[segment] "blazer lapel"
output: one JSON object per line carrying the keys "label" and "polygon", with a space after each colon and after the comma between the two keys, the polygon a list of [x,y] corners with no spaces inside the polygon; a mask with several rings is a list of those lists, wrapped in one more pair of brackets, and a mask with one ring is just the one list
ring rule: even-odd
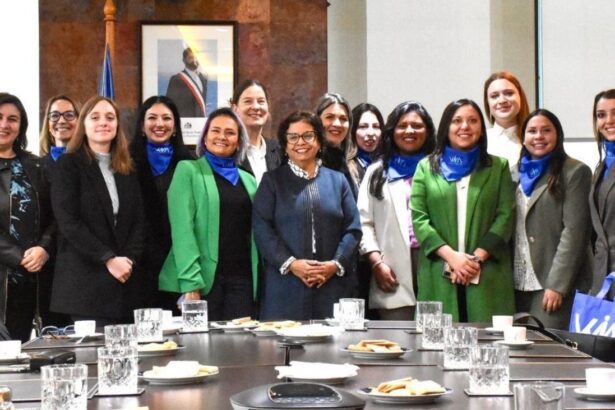
{"label": "blazer lapel", "polygon": [[207,230],[207,235],[208,239],[207,243],[208,247],[208,254],[211,260],[218,261],[218,241],[220,220],[220,205],[219,194],[211,166],[210,166],[205,157],[201,157],[197,162],[199,167],[198,170],[203,181],[204,190],[206,194],[207,207],[205,207],[208,217],[207,219],[210,224]]}
{"label": "blazer lapel", "polygon": [[401,235],[404,239],[404,243],[408,246],[410,245],[409,240],[409,219],[408,200],[406,196],[409,191],[409,187],[406,181],[399,180],[392,183],[387,183],[386,185],[393,204],[397,220]]}
{"label": "blazer lapel", "polygon": [[86,173],[91,182],[94,189],[100,199],[100,206],[102,206],[104,214],[112,231],[115,231],[114,226],[113,210],[110,196],[102,173],[96,160],[92,160],[90,164],[86,168]]}
{"label": "blazer lapel", "polygon": [[548,173],[544,173],[540,178],[530,196],[528,203],[527,210],[528,214],[532,208],[539,198],[546,190],[548,186]]}
{"label": "blazer lapel", "polygon": [[450,230],[449,232],[451,235],[448,243],[456,249],[458,247],[457,218],[457,197],[456,184],[453,182],[447,182],[441,174],[436,174],[434,177],[434,181],[441,193],[441,197],[445,198],[442,205],[446,219],[447,225]]}
{"label": "blazer lapel", "polygon": [[[615,172],[615,169],[612,169],[608,172],[612,175],[604,178],[602,184],[607,184],[602,188],[600,188],[605,190],[605,195],[602,196],[602,200],[598,200],[598,208],[600,215],[604,215],[604,209],[608,206],[607,201],[609,191],[614,188],[615,182],[615,175],[612,174]],[[598,176],[599,174],[600,176],[604,169],[604,165],[600,168]],[[599,192],[595,192],[599,199],[600,197]]]}

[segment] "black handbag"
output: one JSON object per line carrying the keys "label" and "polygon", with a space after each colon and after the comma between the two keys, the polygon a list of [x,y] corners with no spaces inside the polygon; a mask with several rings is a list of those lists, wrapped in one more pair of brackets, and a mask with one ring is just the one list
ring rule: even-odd
{"label": "black handbag", "polygon": [[[549,328],[545,328],[542,322],[537,318],[530,314],[525,312],[514,314],[514,323],[522,325],[529,329],[537,331],[560,343],[564,344],[574,349],[577,349],[597,359],[607,362],[615,362],[615,338],[579,333],[575,333],[565,330]],[[528,323],[531,319],[535,324]]]}

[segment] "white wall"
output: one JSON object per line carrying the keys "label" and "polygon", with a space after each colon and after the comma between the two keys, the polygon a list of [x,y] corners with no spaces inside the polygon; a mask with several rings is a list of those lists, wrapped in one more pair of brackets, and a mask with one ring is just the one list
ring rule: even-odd
{"label": "white wall", "polygon": [[24,105],[28,115],[29,126],[27,134],[28,138],[28,149],[38,154],[39,116],[39,25],[38,0],[23,0],[17,1],[3,0],[0,15],[0,38],[2,38],[2,59],[0,63],[0,92],[8,92],[19,97]]}
{"label": "white wall", "polygon": [[[534,0],[329,0],[328,29],[329,89],[345,95],[353,105],[367,100],[378,106],[385,117],[396,104],[408,99],[417,99],[426,106],[437,124],[445,105],[456,98],[466,97],[473,99],[482,107],[482,90],[485,79],[494,71],[510,70],[520,78],[530,102],[530,108],[534,110],[536,81],[535,66]],[[597,156],[595,145],[591,139],[578,141],[575,137],[584,136],[591,137],[591,108],[593,97],[599,90],[615,86],[615,50],[608,41],[615,38],[615,27],[611,24],[615,11],[613,0],[571,1],[542,0],[544,55],[544,107],[551,109],[562,121],[567,139],[566,148],[571,155],[594,167]],[[357,43],[362,37],[366,47]],[[359,32],[364,26],[365,36]]]}

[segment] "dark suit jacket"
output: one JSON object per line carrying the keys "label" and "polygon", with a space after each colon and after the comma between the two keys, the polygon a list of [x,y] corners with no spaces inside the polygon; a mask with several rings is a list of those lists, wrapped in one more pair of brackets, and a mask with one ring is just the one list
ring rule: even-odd
{"label": "dark suit jacket", "polygon": [[[188,118],[193,117],[202,117],[206,116],[201,107],[198,103],[191,91],[180,77],[180,73],[172,76],[169,82],[166,95],[174,101],[179,111],[180,116]],[[203,90],[201,93],[204,103],[206,104],[207,88],[207,79],[204,75],[199,73],[199,77],[203,86]],[[185,70],[182,71],[192,81],[198,91],[198,87]]]}
{"label": "dark suit jacket", "polygon": [[[277,139],[265,138],[266,149],[266,153],[265,158],[266,163],[267,171],[271,171],[276,168],[280,166],[281,162],[282,155],[280,147]],[[249,161],[247,156],[240,165],[241,167],[253,175],[255,174],[252,169]]]}
{"label": "dark suit jacket", "polygon": [[[613,204],[615,200],[615,168],[610,170],[610,175],[603,177],[596,177],[603,174],[605,165],[603,161],[596,171],[589,196],[591,221],[596,235],[594,247],[594,271],[591,294],[596,294],[599,290],[606,275],[611,272],[615,271],[615,208]],[[607,185],[603,187],[604,196],[599,195],[602,183]]]}
{"label": "dark suit jacket", "polygon": [[133,307],[126,297],[128,283],[124,286],[108,272],[105,264],[108,259],[115,256],[124,256],[136,261],[133,276],[138,275],[138,264],[143,248],[143,222],[141,196],[137,177],[134,171],[128,175],[114,174],[120,204],[116,224],[114,221],[111,200],[97,161],[89,161],[80,153],[62,155],[58,161],[56,177],[63,182],[55,185],[52,194],[52,204],[59,230],[55,277],[53,286],[51,310],[74,315],[119,319],[128,314]]}

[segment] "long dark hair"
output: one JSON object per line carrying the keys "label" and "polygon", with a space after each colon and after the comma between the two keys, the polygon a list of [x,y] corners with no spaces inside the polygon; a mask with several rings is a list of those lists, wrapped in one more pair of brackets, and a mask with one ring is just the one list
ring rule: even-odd
{"label": "long dark hair", "polygon": [[450,144],[449,137],[449,129],[453,118],[458,109],[469,104],[477,113],[481,123],[481,135],[477,143],[480,151],[478,165],[479,169],[491,165],[491,160],[487,151],[487,142],[485,121],[480,108],[473,100],[463,98],[455,101],[447,105],[442,115],[439,125],[436,137],[436,146],[434,152],[429,156],[430,168],[433,173],[440,173],[440,163],[445,147]]}
{"label": "long dark hair", "polygon": [[147,138],[143,131],[143,127],[147,111],[155,104],[163,104],[173,113],[174,125],[175,130],[169,142],[173,145],[173,159],[178,158],[183,159],[192,157],[189,151],[184,144],[179,111],[173,100],[165,96],[151,96],[141,104],[138,115],[133,138],[129,148],[134,161],[139,165],[148,163],[146,149]]}
{"label": "long dark hair", "polygon": [[602,91],[597,94],[594,99],[593,110],[592,112],[593,122],[594,137],[596,142],[599,155],[599,161],[597,165],[596,170],[601,165],[603,158],[603,152],[604,148],[602,143],[604,138],[597,129],[597,115],[596,111],[598,102],[602,99],[615,99],[615,89],[611,89]]}
{"label": "long dark hair", "polygon": [[435,128],[431,117],[425,108],[421,103],[414,101],[406,101],[396,106],[388,116],[384,128],[378,150],[378,157],[381,161],[377,168],[372,174],[368,184],[369,193],[379,200],[383,200],[383,187],[387,174],[391,157],[398,151],[394,139],[395,130],[402,117],[411,112],[416,112],[422,119],[426,127],[426,135],[424,143],[419,152],[429,154],[432,152],[435,146]]}
{"label": "long dark hair", "polygon": [[[522,135],[525,136],[525,132],[529,122],[533,118],[539,116],[543,116],[549,120],[554,126],[556,133],[556,145],[551,154],[551,158],[549,164],[547,189],[557,200],[561,200],[564,194],[561,181],[561,176],[564,163],[568,156],[565,151],[564,146],[564,133],[561,123],[555,114],[546,109],[537,109],[528,115],[522,126]],[[530,154],[524,144],[522,147],[520,158]],[[520,169],[520,164],[521,160],[519,160],[518,166]]]}
{"label": "long dark hair", "polygon": [[[361,118],[364,113],[369,112],[373,113],[376,117],[381,129],[385,128],[384,127],[384,122],[383,117],[379,109],[375,105],[368,103],[362,103],[352,108],[352,116],[354,120],[351,125],[350,130],[350,136],[358,149],[357,139],[356,135]],[[377,145],[373,153],[376,153],[378,149]],[[378,144],[380,144],[380,140]]]}
{"label": "long dark hair", "polygon": [[15,140],[12,145],[13,151],[17,154],[25,150],[27,146],[27,138],[26,134],[28,126],[28,119],[26,111],[22,103],[18,97],[14,95],[7,93],[0,93],[0,105],[11,104],[15,106],[19,112],[20,116],[20,124],[18,134]]}

